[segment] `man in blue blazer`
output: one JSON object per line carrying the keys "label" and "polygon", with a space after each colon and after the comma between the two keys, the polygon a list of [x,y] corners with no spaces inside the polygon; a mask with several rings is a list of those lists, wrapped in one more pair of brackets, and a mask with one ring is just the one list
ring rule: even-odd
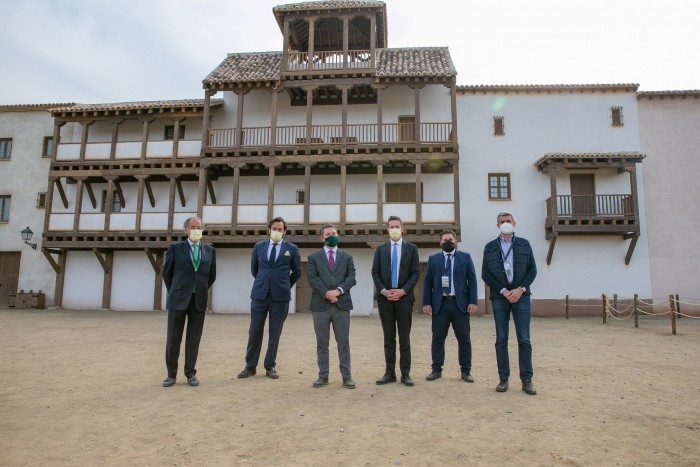
{"label": "man in blue blazer", "polygon": [[536,276],[537,270],[533,250],[526,239],[514,235],[515,220],[510,212],[500,212],[497,217],[497,226],[500,231],[500,236],[485,245],[482,268],[482,278],[489,287],[496,329],[496,341],[495,345],[500,382],[496,389],[500,393],[508,390],[508,379],[510,374],[508,348],[509,319],[512,312],[518,344],[520,378],[522,382],[522,390],[531,395],[537,394],[532,382],[533,371],[532,360],[532,349],[530,339],[530,301],[531,291],[530,287]]}
{"label": "man in blue blazer", "polygon": [[350,360],[349,334],[350,324],[350,312],[353,307],[350,290],[356,283],[354,260],[351,255],[338,248],[338,236],[336,228],[329,223],[320,229],[320,237],[324,244],[322,249],[308,256],[307,278],[312,289],[310,307],[312,314],[317,343],[317,361],[319,369],[319,376],[312,386],[318,388],[328,385],[330,327],[332,322],[337,347],[343,386],[349,389],[355,389],[355,383],[352,378]]}
{"label": "man in blue blazer", "polygon": [[413,289],[419,279],[420,272],[417,246],[403,239],[403,225],[399,216],[389,216],[387,226],[390,240],[376,248],[373,260],[372,272],[379,315],[383,329],[385,361],[386,365],[385,374],[375,383],[381,385],[397,381],[395,369],[396,361],[396,340],[397,330],[399,338],[401,382],[408,387],[414,386],[414,382],[410,376],[411,360],[410,334],[412,323],[413,306],[415,301]]}
{"label": "man in blue blazer", "polygon": [[163,278],[167,291],[168,326],[165,358],[168,377],[163,382],[164,387],[174,386],[176,380],[181,343],[186,320],[187,324],[184,373],[190,386],[199,386],[195,368],[203,327],[208,297],[208,291],[216,277],[216,257],[214,248],[201,243],[202,231],[202,220],[196,216],[185,220],[184,229],[188,238],[184,241],[170,245],[166,253],[163,268]]}
{"label": "man in blue blazer", "polygon": [[423,300],[423,313],[432,317],[432,342],[431,346],[432,362],[432,372],[425,378],[430,382],[442,377],[442,371],[445,358],[445,341],[451,324],[458,343],[458,356],[462,380],[470,383],[474,382],[471,372],[471,363],[472,353],[470,337],[470,315],[475,313],[478,309],[477,280],[473,263],[469,253],[458,251],[455,231],[447,230],[440,233],[440,244],[443,251],[429,257],[424,279]]}
{"label": "man in blue blazer", "polygon": [[269,313],[270,318],[267,350],[264,362],[267,376],[273,379],[279,378],[276,368],[276,357],[283,325],[287,317],[292,288],[301,275],[301,260],[299,251],[296,245],[283,240],[283,236],[287,228],[286,222],[279,216],[269,222],[268,226],[270,238],[256,244],[253,249],[251,259],[251,274],[255,277],[251,292],[251,317],[246,355],[246,367],[238,374],[238,378],[246,378],[255,374],[261,351],[265,322]]}

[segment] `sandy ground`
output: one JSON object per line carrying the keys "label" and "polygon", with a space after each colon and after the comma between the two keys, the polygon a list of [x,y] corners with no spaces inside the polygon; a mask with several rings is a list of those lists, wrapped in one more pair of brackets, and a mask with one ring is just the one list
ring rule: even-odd
{"label": "sandy ground", "polygon": [[[2,381],[0,388],[0,465],[417,465],[691,465],[700,463],[700,320],[681,319],[678,336],[671,336],[668,319],[642,319],[639,330],[629,321],[603,325],[597,318],[535,318],[532,325],[536,396],[527,396],[513,377],[508,393],[496,393],[495,335],[491,316],[472,317],[473,367],[474,385],[460,381],[455,339],[450,334],[443,378],[432,383],[424,380],[430,369],[430,318],[415,315],[412,336],[414,389],[399,384],[375,385],[384,368],[379,317],[352,317],[351,346],[355,390],[342,389],[335,349],[331,351],[331,385],[320,389],[311,388],[317,372],[311,316],[289,315],[282,337],[278,362],[281,378],[275,381],[260,375],[241,381],[234,376],[243,368],[248,322],[247,315],[207,315],[198,365],[199,388],[189,387],[181,374],[175,387],[163,389],[166,313],[159,312],[55,311],[0,310]],[[511,362],[518,347],[511,338]]]}

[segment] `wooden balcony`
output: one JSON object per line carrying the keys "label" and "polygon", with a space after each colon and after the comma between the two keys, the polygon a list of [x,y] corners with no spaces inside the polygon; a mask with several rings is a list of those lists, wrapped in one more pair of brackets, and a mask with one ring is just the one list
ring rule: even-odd
{"label": "wooden balcony", "polygon": [[342,51],[326,51],[314,52],[310,60],[308,52],[287,52],[287,60],[283,72],[293,73],[296,72],[319,72],[335,70],[351,70],[356,71],[364,69],[370,70],[374,68],[373,58],[370,50],[350,50],[346,56]]}

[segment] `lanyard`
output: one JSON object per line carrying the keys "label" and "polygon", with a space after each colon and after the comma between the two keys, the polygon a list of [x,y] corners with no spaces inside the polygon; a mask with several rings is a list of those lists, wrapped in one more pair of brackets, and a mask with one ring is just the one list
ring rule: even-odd
{"label": "lanyard", "polygon": [[512,252],[514,244],[514,234],[511,238],[511,244],[505,255],[503,254],[503,250],[501,246],[501,238],[499,235],[498,239],[499,245],[499,250],[502,256],[504,264],[505,263],[506,263],[508,258]]}

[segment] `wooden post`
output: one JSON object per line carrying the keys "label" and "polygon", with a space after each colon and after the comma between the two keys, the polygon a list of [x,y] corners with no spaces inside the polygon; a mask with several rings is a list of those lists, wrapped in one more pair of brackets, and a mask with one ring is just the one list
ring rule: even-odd
{"label": "wooden post", "polygon": [[672,294],[670,294],[669,297],[670,310],[671,320],[672,334],[676,336],[676,316],[674,308],[674,298]]}
{"label": "wooden post", "polygon": [[638,318],[638,294],[634,294],[634,318],[635,328],[637,328],[639,327]]}
{"label": "wooden post", "polygon": [[677,316],[677,319],[681,319],[682,315],[681,314],[681,307],[678,294],[676,294],[675,297],[675,304]]}
{"label": "wooden post", "polygon": [[566,297],[565,306],[565,313],[566,319],[569,319],[569,296],[567,293]]}
{"label": "wooden post", "polygon": [[612,314],[616,317],[618,317],[618,296],[619,295],[615,294],[613,296],[613,309]]}
{"label": "wooden post", "polygon": [[606,324],[607,322],[607,310],[606,305],[607,299],[606,294],[602,294],[603,315],[603,324]]}

